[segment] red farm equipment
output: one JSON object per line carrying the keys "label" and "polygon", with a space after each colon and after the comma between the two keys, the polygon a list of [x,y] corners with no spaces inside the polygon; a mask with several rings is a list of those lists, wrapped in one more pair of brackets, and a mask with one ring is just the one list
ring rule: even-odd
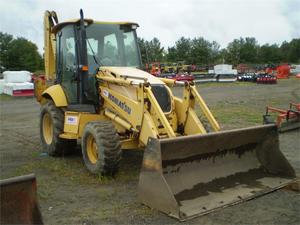
{"label": "red farm equipment", "polygon": [[161,75],[161,71],[160,64],[159,62],[154,62],[149,65],[149,70],[148,72],[154,76],[159,76]]}
{"label": "red farm equipment", "polygon": [[177,74],[171,79],[175,79],[177,81],[186,81],[190,82],[194,80],[194,76],[187,73],[181,73]]}
{"label": "red farm equipment", "polygon": [[[281,109],[273,107],[267,106],[266,109],[266,113],[263,117],[263,123],[266,124],[270,124],[275,123],[277,126],[279,131],[282,132],[295,129],[300,128],[300,103],[290,103],[290,105],[289,109]],[[270,114],[271,113],[276,113],[278,114],[275,122],[275,120],[274,120]]]}
{"label": "red farm equipment", "polygon": [[256,76],[256,83],[261,84],[276,84],[277,82],[277,77],[273,75],[267,74],[260,74]]}
{"label": "red farm equipment", "polygon": [[275,67],[273,66],[274,67],[271,66],[266,68],[265,71],[267,74],[276,76],[277,79],[285,79],[289,78],[290,70],[290,66],[287,64],[282,64],[280,65]]}
{"label": "red farm equipment", "polygon": [[284,79],[289,78],[290,70],[290,66],[287,64],[283,64],[281,65],[276,68],[276,72],[275,75],[277,78],[278,79]]}

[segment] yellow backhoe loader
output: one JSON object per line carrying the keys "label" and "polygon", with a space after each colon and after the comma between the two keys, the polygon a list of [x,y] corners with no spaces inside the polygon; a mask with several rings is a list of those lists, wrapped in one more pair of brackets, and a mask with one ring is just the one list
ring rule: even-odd
{"label": "yellow backhoe loader", "polygon": [[[80,10],[80,19],[59,23],[55,12],[46,11],[44,19],[45,25],[45,60],[46,82],[38,79],[35,84],[36,96],[41,105],[40,124],[41,141],[44,149],[52,156],[58,156],[71,151],[79,138],[81,142],[83,160],[87,169],[93,174],[113,175],[117,172],[122,149],[140,149],[145,151],[139,180],[138,195],[143,203],[181,220],[208,213],[216,209],[241,202],[284,186],[295,178],[295,172],[279,149],[277,128],[273,125],[267,125],[235,130],[219,131],[220,127],[193,83],[182,83],[172,80],[155,77],[141,70],[141,61],[136,32],[138,24],[130,22],[99,22],[83,18],[83,12]],[[208,133],[203,122],[198,117],[195,109],[196,105],[200,106],[202,118],[206,118],[213,132]],[[169,86],[182,85],[183,98],[175,97]]]}

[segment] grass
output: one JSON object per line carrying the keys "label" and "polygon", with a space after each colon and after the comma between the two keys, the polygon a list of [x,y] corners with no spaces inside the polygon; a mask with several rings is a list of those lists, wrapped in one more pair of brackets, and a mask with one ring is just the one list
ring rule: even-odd
{"label": "grass", "polygon": [[[109,177],[98,176],[90,174],[85,168],[79,157],[74,160],[74,157],[66,158],[36,157],[29,163],[16,169],[13,176],[18,176],[31,173],[35,173],[38,178],[37,182],[38,186],[38,193],[40,200],[46,200],[51,198],[55,189],[62,179],[64,179],[66,183],[72,185],[70,186],[76,187],[79,185],[93,185],[97,184],[104,185],[108,185],[117,182],[121,182]],[[97,193],[101,199],[109,199],[110,195],[112,195],[112,192],[105,189],[97,189]]]}
{"label": "grass", "polygon": [[[258,125],[262,124],[262,113],[259,109],[255,108],[243,103],[244,102],[228,103],[224,102],[220,102],[218,103],[210,106],[210,109],[215,118],[218,122],[220,125],[222,130],[225,129],[242,128],[242,127]],[[206,124],[209,122],[207,120],[201,113],[199,106],[196,106],[196,112],[199,117],[203,122],[203,119]]]}
{"label": "grass", "polygon": [[250,108],[236,106],[234,107],[227,107],[220,108],[216,110],[213,110],[213,113],[220,124],[224,124],[226,128],[227,127],[234,127],[238,128],[248,126],[250,126],[262,124],[262,115],[258,113],[258,112]]}
{"label": "grass", "polygon": [[[263,86],[265,84],[258,84],[254,82],[206,82],[204,83],[196,83],[196,86],[201,88],[202,87],[228,87],[245,86],[252,86],[261,85]],[[294,78],[296,77],[292,77],[289,79],[281,79],[276,82],[283,84],[281,85],[285,85],[290,83],[293,82],[297,82],[300,84],[300,79]]]}
{"label": "grass", "polygon": [[222,86],[226,87],[243,86],[250,86],[257,85],[256,83],[252,82],[207,82],[203,83],[197,83],[196,86],[199,87],[222,87]]}
{"label": "grass", "polygon": [[20,98],[18,99],[22,99],[27,98],[25,99],[29,98],[33,98],[30,96],[18,96],[18,97],[5,94],[0,94],[0,102],[3,101],[7,101],[16,99]]}
{"label": "grass", "polygon": [[136,198],[128,198],[128,192],[135,192],[129,195],[135,195],[136,191],[135,189],[131,189],[125,186],[120,186],[118,185],[104,189],[100,188],[95,190],[94,200],[100,203],[95,211],[95,205],[93,204],[86,203],[84,209],[73,209],[76,214],[76,218],[74,222],[78,223],[77,219],[81,220],[88,221],[92,218],[97,218],[97,221],[102,220],[107,221],[112,221],[115,223],[122,223],[120,215],[131,216],[153,216],[153,210],[148,207],[142,205],[138,202]]}
{"label": "grass", "polygon": [[4,94],[0,94],[0,101],[3,101],[10,100],[14,97],[9,95]]}
{"label": "grass", "polygon": [[32,153],[33,160],[29,163],[16,169],[14,176],[19,176],[28,173],[37,173],[41,172],[45,173],[55,174],[54,180],[56,176],[61,177],[68,177],[69,181],[73,183],[81,185],[90,184],[97,184],[108,185],[114,183],[127,183],[131,181],[137,181],[139,172],[139,169],[137,165],[121,165],[121,167],[127,167],[121,169],[117,175],[113,178],[99,175],[94,175],[88,172],[83,163],[81,155],[76,155],[68,156],[60,158],[55,158],[47,156],[42,157],[36,152]]}
{"label": "grass", "polygon": [[[73,188],[84,187],[91,187],[88,189],[94,191],[94,201],[101,202],[104,204],[98,209],[96,211],[93,204],[87,204],[84,209],[74,209],[76,214],[75,220],[81,219],[79,220],[89,221],[90,218],[95,218],[106,221],[107,220],[119,220],[119,215],[149,216],[154,213],[151,209],[138,203],[137,199],[128,199],[128,195],[132,196],[136,195],[136,184],[138,179],[139,169],[139,165],[133,164],[134,157],[128,156],[121,165],[120,171],[114,178],[92,175],[86,170],[82,162],[81,156],[78,155],[61,158],[54,158],[47,156],[42,156],[36,153],[31,155],[33,159],[27,164],[16,169],[15,176],[31,173],[37,174],[38,196],[43,204],[53,200],[55,198],[56,194],[57,185],[62,186],[66,185]],[[65,203],[63,199],[57,202],[51,204],[55,207],[60,207],[58,204],[77,204],[78,201],[75,196],[74,200],[68,198]],[[73,221],[77,223],[79,221]]]}
{"label": "grass", "polygon": [[38,158],[32,162],[24,166],[17,169],[18,174],[30,173],[34,172],[35,173],[39,173],[39,171],[47,172],[48,173],[52,173],[60,177],[68,177],[70,181],[79,184],[110,184],[114,179],[101,176],[96,176],[89,173],[85,168],[82,162],[80,157],[76,157],[74,160],[74,157],[64,158],[58,158],[46,157],[42,159]]}

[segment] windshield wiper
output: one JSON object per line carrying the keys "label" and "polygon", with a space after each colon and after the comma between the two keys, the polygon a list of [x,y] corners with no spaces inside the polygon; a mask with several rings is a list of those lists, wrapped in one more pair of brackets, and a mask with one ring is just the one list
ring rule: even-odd
{"label": "windshield wiper", "polygon": [[95,63],[100,67],[101,66],[103,66],[103,64],[99,58],[100,57],[97,57],[93,49],[92,48],[90,43],[88,39],[86,39],[89,47],[93,55],[92,54]]}

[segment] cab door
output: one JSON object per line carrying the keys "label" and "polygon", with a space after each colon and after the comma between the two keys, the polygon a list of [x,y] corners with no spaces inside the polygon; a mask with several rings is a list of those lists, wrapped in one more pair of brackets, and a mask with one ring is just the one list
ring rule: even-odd
{"label": "cab door", "polygon": [[79,101],[79,89],[78,85],[79,80],[77,76],[77,64],[76,45],[74,31],[74,25],[66,25],[57,35],[57,51],[56,55],[57,61],[56,59],[57,65],[57,83],[61,84],[62,88],[63,88],[67,98],[69,104],[77,104]]}

